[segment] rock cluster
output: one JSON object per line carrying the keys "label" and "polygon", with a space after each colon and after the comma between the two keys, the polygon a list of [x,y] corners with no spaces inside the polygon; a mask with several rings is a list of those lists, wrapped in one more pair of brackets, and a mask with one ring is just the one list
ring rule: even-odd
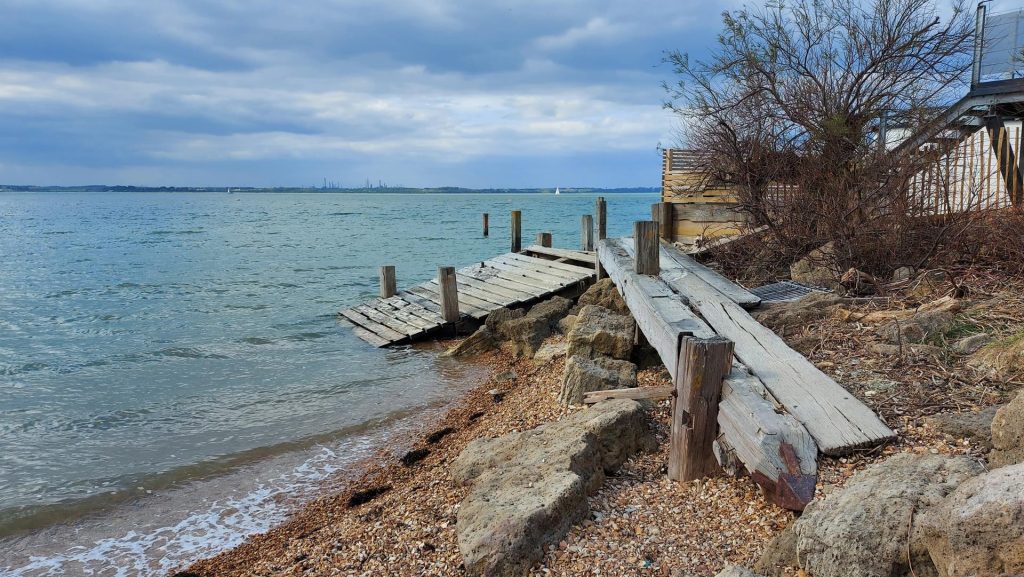
{"label": "rock cluster", "polygon": [[533,306],[530,310],[501,308],[490,313],[481,327],[471,335],[444,353],[447,356],[458,357],[475,355],[500,346],[505,347],[516,356],[533,358],[541,348],[543,341],[555,331],[572,306],[572,301],[561,296],[555,296]]}
{"label": "rock cluster", "polygon": [[[561,388],[558,397],[562,405],[577,405],[583,402],[584,393],[602,390],[635,387],[637,366],[629,360],[633,352],[635,336],[635,323],[631,316],[619,314],[603,306],[588,303],[579,310],[573,325],[567,336],[567,360]],[[606,285],[599,283],[580,298],[593,294],[599,295],[586,300],[604,302],[614,306],[614,299],[604,294]]]}
{"label": "rock cluster", "polygon": [[654,443],[643,406],[635,401],[623,399],[603,402],[558,421],[530,430],[493,439],[479,439],[470,443],[452,464],[452,474],[457,483],[472,485],[471,491],[459,507],[456,529],[465,567],[470,575],[504,576],[522,575],[542,556],[544,545],[558,542],[573,524],[583,519],[589,512],[586,496],[600,487],[606,473],[614,471],[630,456],[638,451],[652,449]]}

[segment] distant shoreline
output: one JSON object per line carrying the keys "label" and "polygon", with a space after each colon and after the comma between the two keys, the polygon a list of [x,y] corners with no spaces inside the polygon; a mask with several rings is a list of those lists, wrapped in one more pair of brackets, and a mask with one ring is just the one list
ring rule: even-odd
{"label": "distant shoreline", "polygon": [[[69,186],[0,185],[0,192],[162,192],[171,193],[180,192],[221,193],[320,193],[351,194],[366,193],[389,194],[471,194],[489,193],[498,194],[514,193],[553,194],[556,188],[496,188],[480,189],[453,187],[419,188],[403,187],[337,188],[266,187],[155,187],[95,185]],[[594,188],[580,187],[582,188],[561,188],[560,192],[566,194],[620,193],[660,193],[660,187]]]}

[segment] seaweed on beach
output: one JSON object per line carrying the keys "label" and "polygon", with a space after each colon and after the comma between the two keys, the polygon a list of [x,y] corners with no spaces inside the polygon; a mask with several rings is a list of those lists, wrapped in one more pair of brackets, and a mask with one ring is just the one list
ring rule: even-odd
{"label": "seaweed on beach", "polygon": [[424,448],[408,451],[400,460],[403,465],[407,467],[411,466],[421,461],[429,455],[430,451]]}
{"label": "seaweed on beach", "polygon": [[435,444],[450,434],[454,433],[456,429],[449,427],[445,427],[431,434],[427,438],[427,444]]}
{"label": "seaweed on beach", "polygon": [[355,507],[369,502],[392,489],[391,485],[385,485],[383,486],[371,487],[371,488],[356,492],[351,495],[348,500],[348,507]]}

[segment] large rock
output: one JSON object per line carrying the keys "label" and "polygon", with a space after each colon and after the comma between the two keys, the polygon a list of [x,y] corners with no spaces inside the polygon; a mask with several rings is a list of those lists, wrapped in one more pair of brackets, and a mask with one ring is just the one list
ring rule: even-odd
{"label": "large rock", "polygon": [[793,524],[790,524],[767,544],[761,556],[753,567],[755,571],[769,577],[780,577],[793,574],[791,569],[797,567],[799,562],[796,548],[797,544],[797,535]]}
{"label": "large rock", "polygon": [[994,379],[1001,380],[1014,380],[1024,375],[1024,332],[1019,334],[992,342],[980,349],[969,358],[968,364],[975,369]]}
{"label": "large rock", "polygon": [[534,360],[540,362],[547,362],[566,355],[568,344],[563,341],[562,342],[544,343],[538,350],[534,356]]}
{"label": "large rock", "polygon": [[485,320],[485,325],[496,339],[503,340],[508,338],[506,327],[509,322],[524,317],[525,311],[521,309],[511,309],[503,307],[490,312]]}
{"label": "large rock", "polygon": [[832,288],[839,287],[840,272],[833,242],[830,242],[810,252],[804,257],[791,265],[790,270],[792,280],[808,285]]}
{"label": "large rock", "polygon": [[497,345],[492,332],[485,324],[464,340],[445,351],[442,356],[455,357],[463,357],[477,355],[493,348]]}
{"label": "large rock", "polygon": [[917,313],[903,320],[895,320],[881,328],[878,332],[880,336],[890,343],[923,343],[940,339],[952,326],[955,320],[954,313],[942,310],[931,310]]}
{"label": "large rock", "polygon": [[551,333],[550,323],[542,317],[536,317],[524,316],[524,317],[508,321],[503,327],[507,336],[505,347],[516,356],[531,358],[536,354],[543,342]]}
{"label": "large rock", "polygon": [[910,560],[918,577],[935,574],[928,553],[920,541],[916,525],[908,542],[908,529],[913,514],[939,502],[965,480],[982,471],[981,465],[966,457],[949,457],[938,455],[899,454],[855,474],[844,488],[808,505],[800,519],[794,524],[801,567],[816,577],[891,577],[909,574]]}
{"label": "large rock", "polygon": [[920,520],[924,542],[940,577],[957,577],[1024,574],[1024,463],[996,469],[968,480],[961,485],[937,506],[925,513]]}
{"label": "large rock", "polygon": [[991,406],[976,412],[950,413],[941,413],[923,418],[926,424],[942,433],[957,439],[968,439],[986,450],[992,449],[992,424],[999,406]]}
{"label": "large rock", "polygon": [[950,348],[954,352],[961,355],[969,355],[976,352],[993,340],[992,336],[986,333],[980,333],[962,337],[953,343]]}
{"label": "large rock", "polygon": [[580,309],[584,306],[589,305],[595,305],[603,307],[620,314],[629,314],[628,307],[610,278],[603,278],[592,285],[579,297],[576,309]]}
{"label": "large rock", "polygon": [[992,421],[991,428],[993,449],[989,455],[990,464],[994,467],[999,467],[1019,463],[1024,463],[1024,391],[1022,391],[1008,404],[998,409]]}
{"label": "large rock", "polygon": [[566,315],[573,305],[571,300],[560,296],[554,296],[549,299],[533,306],[525,316],[532,317],[543,318],[553,325],[556,325],[558,321]]}
{"label": "large rock", "polygon": [[619,359],[628,359],[632,351],[635,335],[635,324],[632,317],[614,313],[603,306],[587,305],[580,310],[575,324],[567,336],[569,346],[567,352],[568,356],[580,356],[591,358],[604,355]]}
{"label": "large rock", "polygon": [[563,380],[558,398],[560,403],[564,405],[575,405],[582,404],[584,393],[594,391],[632,387],[637,385],[636,366],[632,362],[604,357],[589,359],[579,356],[573,356],[566,362]]}
{"label": "large rock", "polygon": [[846,300],[833,293],[814,293],[796,301],[766,305],[751,314],[755,319],[766,326],[779,333],[784,333],[792,329],[801,329],[811,322],[817,321],[832,315],[840,306]]}
{"label": "large rock", "polygon": [[562,539],[572,525],[585,517],[589,512],[586,496],[599,488],[606,473],[614,471],[631,455],[638,451],[652,449],[654,443],[642,405],[632,400],[615,400],[601,403],[556,422],[545,424],[535,429],[492,439],[479,439],[470,443],[452,464],[452,476],[458,483],[473,485],[457,514],[456,532],[466,571],[471,575],[502,576],[524,575],[543,554],[543,548]]}

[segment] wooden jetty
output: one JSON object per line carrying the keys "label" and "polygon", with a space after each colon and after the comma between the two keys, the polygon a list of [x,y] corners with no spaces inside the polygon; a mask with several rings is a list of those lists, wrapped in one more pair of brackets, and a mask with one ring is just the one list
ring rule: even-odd
{"label": "wooden jetty", "polygon": [[618,288],[645,338],[660,355],[675,385],[641,391],[617,390],[587,394],[586,403],[617,397],[674,398],[669,476],[682,481],[700,477],[719,466],[728,471],[745,470],[762,488],[769,499],[786,508],[800,510],[814,497],[818,451],[832,456],[893,439],[894,433],[866,406],[749,315],[745,309],[757,306],[759,298],[695,261],[670,244],[661,242],[646,223],[637,223],[635,238],[600,240],[597,245],[600,266]]}
{"label": "wooden jetty", "polygon": [[[341,311],[341,315],[353,324],[355,334],[368,343],[381,347],[431,337],[444,327],[449,327],[466,318],[479,322],[495,309],[527,305],[565,291],[581,290],[595,279],[596,254],[592,251],[572,250],[533,245],[519,252],[510,252],[454,271],[454,292],[441,277],[399,291],[395,289],[394,267],[381,267],[382,297]],[[458,314],[445,318],[443,305],[448,294],[456,299]]]}

